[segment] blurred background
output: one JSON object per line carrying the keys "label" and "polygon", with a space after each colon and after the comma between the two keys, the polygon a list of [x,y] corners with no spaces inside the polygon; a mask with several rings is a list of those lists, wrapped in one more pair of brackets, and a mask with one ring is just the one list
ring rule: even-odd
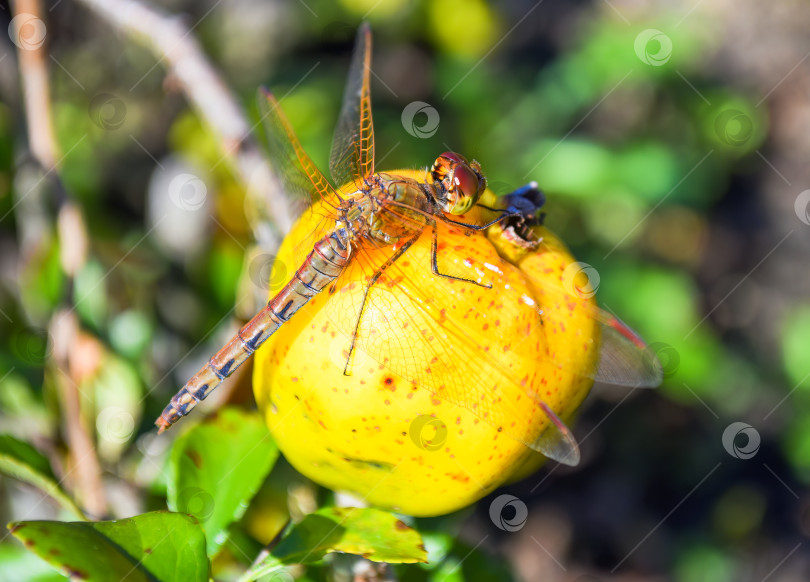
{"label": "blurred background", "polygon": [[[128,2],[72,1],[47,3],[37,18],[11,26],[11,7],[1,2],[0,95],[0,431],[36,444],[63,475],[78,466],[65,482],[97,515],[128,516],[162,505],[161,467],[168,444],[155,438],[152,422],[169,398],[266,295],[271,253],[284,230],[282,204],[266,195],[264,175],[250,144],[239,150],[238,139],[257,122],[256,88],[273,88],[309,154],[325,170],[356,28],[364,18],[374,27],[373,104],[379,169],[425,167],[447,149],[478,159],[497,194],[536,179],[548,197],[546,224],[598,273],[601,307],[619,315],[656,347],[667,375],[660,390],[636,393],[596,386],[575,428],[584,456],[579,468],[548,467],[457,514],[418,522],[438,566],[402,568],[402,580],[653,581],[796,581],[810,579],[810,131],[810,4],[799,0],[639,2],[634,0],[407,2],[403,0],[169,1],[151,7],[190,35],[167,41],[143,13],[123,11]],[[256,546],[278,522],[278,498],[290,503],[325,494],[287,467],[277,467],[241,527]],[[34,490],[0,477],[2,520],[56,518],[57,510]],[[7,535],[0,544],[0,579],[61,579]],[[31,88],[45,69],[50,85],[50,110],[26,111],[20,75],[27,67]],[[194,38],[224,85],[193,69],[171,68]],[[249,374],[242,373],[217,398],[251,404]],[[501,494],[513,495],[518,505],[507,524],[490,518],[491,503]],[[248,119],[244,126],[216,96],[225,88]],[[529,509],[524,523],[509,525],[523,504]],[[91,428],[83,438],[71,417]],[[98,450],[88,470],[85,448]],[[80,483],[87,473],[99,475],[98,483]],[[29,15],[38,4],[19,3]]]}

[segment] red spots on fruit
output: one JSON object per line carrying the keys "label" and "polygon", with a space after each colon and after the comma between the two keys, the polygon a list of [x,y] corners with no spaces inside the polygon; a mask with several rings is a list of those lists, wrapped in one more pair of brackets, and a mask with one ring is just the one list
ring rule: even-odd
{"label": "red spots on fruit", "polygon": [[495,326],[498,327],[502,324],[501,323],[499,319],[496,319],[494,323]]}
{"label": "red spots on fruit", "polygon": [[461,417],[457,417],[456,422],[457,425],[460,425],[461,423]]}
{"label": "red spots on fruit", "polygon": [[322,420],[318,420],[318,424],[324,429],[328,429]]}
{"label": "red spots on fruit", "polygon": [[409,393],[408,395],[407,393],[407,397],[408,399],[412,399],[413,397],[413,393]]}
{"label": "red spots on fruit", "polygon": [[436,398],[433,398],[432,397],[431,402],[434,406],[438,406],[441,405],[441,401],[440,400]]}
{"label": "red spots on fruit", "polygon": [[392,402],[388,399],[385,399],[384,402],[386,405],[390,405],[391,403]]}
{"label": "red spots on fruit", "polygon": [[488,331],[489,325],[488,323],[487,323],[483,325],[482,330],[486,331],[487,329]]}

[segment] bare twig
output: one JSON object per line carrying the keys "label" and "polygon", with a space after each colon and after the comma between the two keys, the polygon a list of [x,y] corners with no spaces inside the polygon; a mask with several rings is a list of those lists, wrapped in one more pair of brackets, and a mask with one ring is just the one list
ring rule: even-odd
{"label": "bare twig", "polygon": [[[56,190],[58,214],[57,225],[61,243],[61,264],[70,280],[86,259],[87,237],[80,211],[68,196],[57,171],[58,149],[54,135],[51,114],[48,76],[44,38],[26,38],[29,32],[21,28],[43,26],[41,0],[15,0],[11,5],[19,29],[13,32],[17,40],[20,72],[23,87],[27,129],[31,153],[43,169]],[[78,322],[67,310],[68,316],[63,317],[58,314],[52,319],[50,336],[53,343],[53,359],[57,372],[55,381],[59,389],[71,459],[71,469],[78,476],[75,480],[77,497],[90,514],[99,517],[107,511],[101,476],[101,470],[93,442],[80,416],[80,397],[76,383],[71,380],[67,368],[67,356],[78,332]],[[68,289],[73,288],[69,280]]]}
{"label": "bare twig", "polygon": [[251,127],[236,100],[202,52],[195,38],[179,17],[168,14],[141,0],[79,0],[101,17],[146,46],[154,52],[178,81],[184,93],[205,120],[219,136],[224,153],[228,156],[254,205],[266,205],[279,232],[286,233],[294,222],[287,201],[275,185],[273,174],[251,132]]}

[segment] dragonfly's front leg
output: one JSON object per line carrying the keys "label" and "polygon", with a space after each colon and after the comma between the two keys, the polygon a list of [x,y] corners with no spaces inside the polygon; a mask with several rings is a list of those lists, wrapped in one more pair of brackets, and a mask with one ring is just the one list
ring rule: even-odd
{"label": "dragonfly's front leg", "polygon": [[536,213],[545,204],[545,196],[536,183],[533,181],[500,198],[506,202],[506,208],[493,208],[477,203],[477,207],[494,212],[501,213],[498,217],[483,225],[470,224],[450,219],[445,216],[437,215],[445,222],[478,231],[484,230],[501,221],[510,218],[518,218],[521,223],[537,224]]}
{"label": "dragonfly's front leg", "polygon": [[433,236],[431,251],[431,267],[433,274],[448,279],[461,281],[477,285],[486,288],[492,288],[491,283],[483,284],[471,279],[464,278],[442,273],[439,271],[438,264],[438,236],[437,225],[435,221],[431,221]]}

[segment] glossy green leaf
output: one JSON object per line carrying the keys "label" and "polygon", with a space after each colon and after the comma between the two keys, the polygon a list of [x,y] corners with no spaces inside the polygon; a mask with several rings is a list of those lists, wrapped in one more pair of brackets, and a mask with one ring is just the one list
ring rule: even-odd
{"label": "glossy green leaf", "polygon": [[172,510],[194,515],[202,525],[208,539],[208,554],[212,556],[219,550],[225,540],[228,526],[242,516],[278,457],[278,450],[260,415],[233,408],[225,408],[188,431],[176,441],[171,452],[168,504]]}
{"label": "glossy green leaf", "polygon": [[85,519],[83,513],[59,486],[47,459],[32,446],[9,435],[0,435],[0,472],[38,488],[56,501],[65,509],[80,519]]}
{"label": "glossy green leaf", "polygon": [[272,551],[272,555],[247,573],[245,579],[250,579],[277,571],[290,564],[308,564],[318,562],[329,553],[340,552],[358,555],[372,561],[395,563],[414,563],[427,561],[427,553],[419,533],[390,512],[371,508],[348,508],[326,507],[306,516],[300,523],[296,524]]}
{"label": "glossy green leaf", "polygon": [[209,577],[209,566],[205,551],[205,537],[196,520],[188,515],[165,512],[152,512],[124,520],[91,523],[79,522],[32,521],[9,524],[10,531],[28,548],[67,576],[88,581],[124,580],[128,582],[185,580],[191,582],[206,582]]}

